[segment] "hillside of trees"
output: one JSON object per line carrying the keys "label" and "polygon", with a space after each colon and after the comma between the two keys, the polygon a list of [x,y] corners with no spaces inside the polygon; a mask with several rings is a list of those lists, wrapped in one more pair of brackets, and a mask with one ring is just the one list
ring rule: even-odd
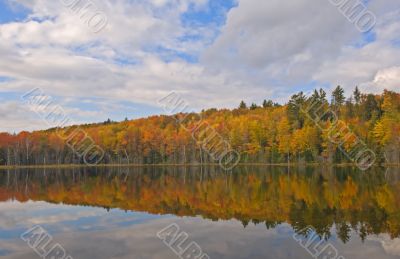
{"label": "hillside of trees", "polygon": [[[154,116],[146,118],[120,122],[107,121],[103,123],[79,126],[83,130],[106,152],[101,163],[106,164],[116,163],[149,164],[172,163],[176,164],[193,163],[208,163],[215,162],[201,147],[201,140],[192,137],[191,131],[186,130],[195,128],[199,121],[205,121],[227,141],[233,149],[239,152],[243,163],[304,163],[308,162],[331,163],[344,163],[351,162],[332,139],[328,131],[321,129],[321,125],[327,128],[334,122],[333,113],[369,148],[376,153],[377,163],[389,162],[395,164],[400,164],[400,93],[385,91],[379,95],[361,93],[357,87],[349,98],[345,98],[344,90],[339,86],[329,96],[323,89],[315,90],[311,96],[306,96],[302,93],[295,94],[285,106],[266,100],[261,105],[241,103],[237,109],[207,109],[198,114],[179,114],[175,116]],[[78,125],[67,128],[30,132],[22,132],[18,134],[0,133],[0,165],[82,164],[84,161],[66,143],[60,136],[69,133]],[[334,112],[329,116],[321,117],[318,126],[313,118],[307,115],[302,108],[317,103],[319,107]],[[185,120],[178,124],[177,117],[185,116]],[[342,148],[346,149],[347,142]]]}

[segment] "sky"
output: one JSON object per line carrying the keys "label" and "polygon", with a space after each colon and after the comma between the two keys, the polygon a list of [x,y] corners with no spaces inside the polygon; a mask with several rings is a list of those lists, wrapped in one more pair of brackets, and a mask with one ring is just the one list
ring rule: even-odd
{"label": "sky", "polygon": [[[374,24],[367,32],[358,30],[357,23],[348,18],[337,3],[349,1],[355,4],[359,0],[294,0],[288,1],[272,0],[18,0],[0,0],[0,131],[15,132],[48,128],[42,118],[21,101],[21,96],[35,88],[39,88],[65,110],[73,123],[101,122],[109,118],[116,121],[165,113],[157,101],[173,92],[179,94],[193,110],[237,107],[240,101],[261,103],[263,99],[270,99],[284,103],[294,94],[300,91],[307,92],[314,88],[323,88],[329,92],[340,84],[349,96],[357,84],[366,93],[381,93],[384,89],[399,90],[400,82],[400,4],[398,0],[371,0],[362,2],[366,11],[376,17]],[[78,11],[81,6],[87,6],[87,12]]]}

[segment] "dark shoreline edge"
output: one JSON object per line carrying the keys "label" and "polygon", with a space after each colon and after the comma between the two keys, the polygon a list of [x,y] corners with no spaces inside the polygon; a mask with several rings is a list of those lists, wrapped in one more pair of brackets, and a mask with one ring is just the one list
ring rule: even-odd
{"label": "dark shoreline edge", "polygon": [[[24,165],[4,166],[0,166],[0,170],[15,169],[20,169],[55,168],[101,168],[101,167],[105,168],[110,167],[110,168],[117,167],[176,167],[189,167],[212,166],[218,166],[218,163],[207,163],[203,164],[195,163],[190,164],[109,164],[87,165],[83,164],[79,165],[75,164],[64,164],[42,165]],[[313,167],[317,166],[332,167],[356,167],[356,165],[349,163],[332,164],[324,163],[290,163],[292,164],[284,163],[240,163],[236,166],[267,166],[290,167]],[[400,167],[400,164],[377,164],[372,167]]]}

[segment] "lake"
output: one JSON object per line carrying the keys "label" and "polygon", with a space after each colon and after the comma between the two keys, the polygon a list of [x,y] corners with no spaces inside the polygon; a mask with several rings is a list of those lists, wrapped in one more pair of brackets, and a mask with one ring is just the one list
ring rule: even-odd
{"label": "lake", "polygon": [[400,258],[400,170],[396,168],[375,168],[365,172],[352,168],[240,166],[228,173],[217,167],[137,167],[0,170],[0,258],[138,258],[272,258],[327,258],[351,259],[380,258]]}

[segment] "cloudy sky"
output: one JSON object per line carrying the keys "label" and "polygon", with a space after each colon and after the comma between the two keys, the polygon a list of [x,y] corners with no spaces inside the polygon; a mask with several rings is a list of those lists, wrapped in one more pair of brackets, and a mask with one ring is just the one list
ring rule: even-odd
{"label": "cloudy sky", "polygon": [[0,131],[17,132],[23,129],[31,130],[46,128],[47,124],[21,102],[21,95],[34,88],[39,87],[61,105],[75,123],[104,121],[108,118],[115,120],[132,119],[163,112],[156,102],[173,91],[180,94],[194,110],[213,107],[236,107],[241,100],[260,103],[264,99],[273,99],[284,103],[293,93],[319,87],[329,90],[340,83],[349,94],[356,85],[368,92],[380,92],[384,89],[398,90],[400,83],[400,4],[398,0],[374,0],[364,1],[368,12],[376,16],[376,24],[369,32],[362,32],[333,4],[346,0],[265,0],[90,0],[79,0],[84,5],[88,4],[85,16],[74,3],[78,0],[0,0]]}

